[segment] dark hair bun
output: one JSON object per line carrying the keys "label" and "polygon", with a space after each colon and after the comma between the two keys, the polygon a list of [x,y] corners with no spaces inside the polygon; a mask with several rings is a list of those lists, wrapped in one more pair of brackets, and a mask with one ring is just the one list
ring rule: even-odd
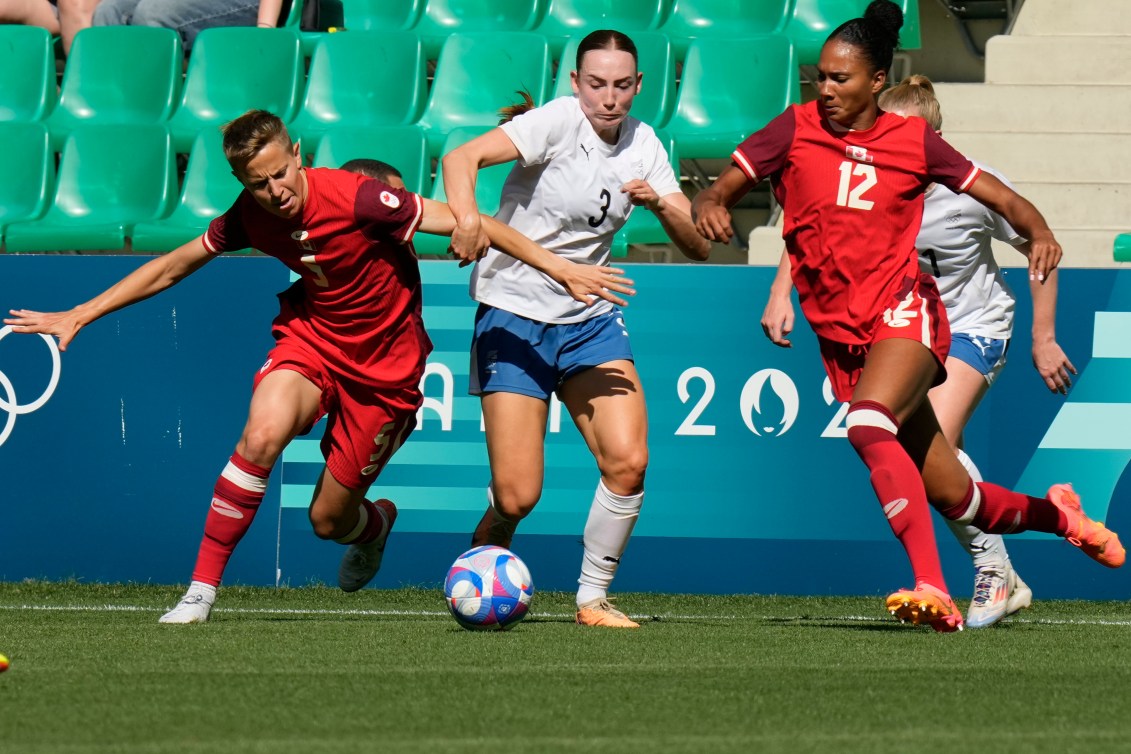
{"label": "dark hair bun", "polygon": [[863,18],[872,23],[878,28],[883,29],[884,34],[891,42],[893,48],[898,46],[899,32],[903,25],[904,16],[900,7],[890,0],[872,0],[865,11]]}

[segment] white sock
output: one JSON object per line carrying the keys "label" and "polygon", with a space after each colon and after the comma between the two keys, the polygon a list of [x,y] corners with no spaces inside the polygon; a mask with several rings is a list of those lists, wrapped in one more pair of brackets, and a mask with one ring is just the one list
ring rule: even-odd
{"label": "white sock", "polygon": [[191,581],[185,596],[196,594],[200,594],[209,605],[213,604],[215,600],[217,592],[217,587],[203,582],[195,581]]}
{"label": "white sock", "polygon": [[606,596],[640,512],[644,492],[629,496],[620,496],[609,491],[603,482],[599,482],[589,514],[584,532],[584,552],[576,604],[581,605]]}
{"label": "white sock", "polygon": [[[994,566],[1001,568],[1008,566],[1009,560],[1002,536],[997,534],[988,534],[973,526],[948,519],[945,520],[958,541],[971,556],[975,568]],[[972,459],[962,450],[957,451],[958,458],[975,483],[983,481],[982,475]]]}

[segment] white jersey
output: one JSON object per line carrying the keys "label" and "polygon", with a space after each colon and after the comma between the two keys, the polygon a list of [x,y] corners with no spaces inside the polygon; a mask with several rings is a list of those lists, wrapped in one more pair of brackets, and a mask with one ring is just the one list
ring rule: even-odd
{"label": "white jersey", "polygon": [[[1002,217],[966,194],[955,194],[941,185],[933,184],[926,193],[921,227],[916,241],[922,271],[934,276],[947,311],[951,332],[1005,340],[1011,336],[1016,298],[1003,278],[991,249],[992,237],[1016,246],[1026,241]],[[987,166],[975,163],[980,168],[1010,185],[1008,180]]]}
{"label": "white jersey", "polygon": [[[597,265],[607,263],[612,240],[634,208],[621,186],[633,179],[646,180],[661,197],[681,191],[665,150],[651,127],[630,116],[622,123],[617,144],[607,144],[595,132],[575,97],[566,95],[520,115],[501,127],[521,153],[504,184],[497,219],[522,233],[537,244],[572,261]],[[588,307],[572,298],[563,287],[539,271],[495,249],[490,249],[474,269],[469,290],[473,299],[524,317],[548,323],[576,323],[608,312],[613,305],[603,299]]]}

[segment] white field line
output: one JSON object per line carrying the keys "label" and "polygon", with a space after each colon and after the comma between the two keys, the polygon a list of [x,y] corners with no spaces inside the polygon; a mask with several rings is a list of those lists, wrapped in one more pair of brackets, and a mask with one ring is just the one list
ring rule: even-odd
{"label": "white field line", "polygon": [[[217,607],[215,612],[221,613],[247,615],[302,615],[351,617],[362,616],[385,617],[445,617],[449,615],[447,611],[376,609],[371,610],[361,609],[247,608],[229,608]],[[779,623],[786,622],[808,623],[829,622],[886,622],[886,618],[880,615],[776,616],[767,615],[752,617],[725,615],[630,614],[632,618],[643,619],[694,621],[723,620],[754,620]],[[1,611],[84,612],[123,612],[162,613],[168,609],[133,605],[0,605]],[[1054,619],[1028,619],[1015,616],[1009,619],[1010,623],[1042,625],[1090,625],[1131,626],[1131,620],[1083,619],[1074,620]],[[531,612],[532,617],[554,619],[573,619],[573,613],[557,613]]]}

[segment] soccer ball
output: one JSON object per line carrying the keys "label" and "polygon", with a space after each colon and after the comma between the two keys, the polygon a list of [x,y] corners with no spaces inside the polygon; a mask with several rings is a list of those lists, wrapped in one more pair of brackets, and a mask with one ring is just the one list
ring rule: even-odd
{"label": "soccer ball", "polygon": [[534,592],[532,580],[528,569],[521,559],[505,548],[487,545],[472,549],[459,556],[448,571],[444,587],[445,598],[450,612],[459,624],[468,630],[504,630],[521,621],[528,611]]}

